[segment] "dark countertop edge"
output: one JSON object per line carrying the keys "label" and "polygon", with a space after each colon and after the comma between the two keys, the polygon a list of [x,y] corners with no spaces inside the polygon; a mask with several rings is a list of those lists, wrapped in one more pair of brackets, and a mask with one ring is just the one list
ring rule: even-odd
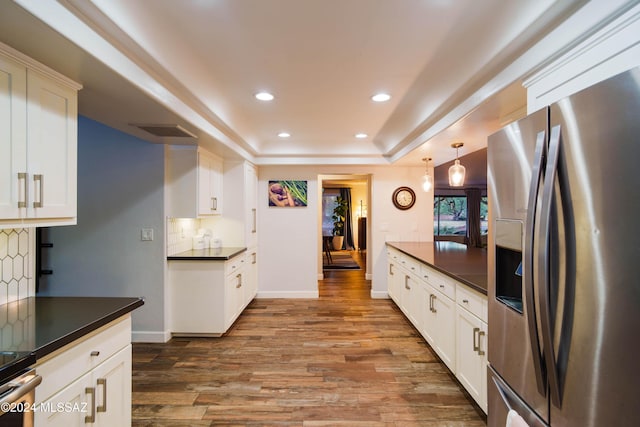
{"label": "dark countertop edge", "polygon": [[0,378],[2,382],[8,381],[16,377],[35,364],[37,360],[34,352],[24,355],[18,359],[11,363],[4,366],[0,369]]}
{"label": "dark countertop edge", "polygon": [[[419,258],[413,254],[395,245],[394,246],[394,242],[386,242],[386,244],[403,253],[422,263],[426,264],[432,267],[436,270],[460,282],[474,290],[486,296],[488,290],[456,274],[446,270],[423,259]],[[398,244],[404,243],[408,242],[398,242]]]}
{"label": "dark countertop edge", "polygon": [[[167,260],[172,261],[225,261],[229,260],[238,255],[246,251],[248,249],[245,247],[243,248],[239,248],[235,251],[225,255],[214,256],[192,255],[180,255],[186,253],[184,252],[169,256],[167,256]],[[193,252],[191,250],[185,252]]]}
{"label": "dark countertop edge", "polygon": [[134,300],[130,303],[104,316],[98,318],[90,323],[59,338],[51,342],[36,349],[33,353],[37,359],[44,357],[57,350],[115,320],[129,313],[144,304],[143,298],[139,298]]}

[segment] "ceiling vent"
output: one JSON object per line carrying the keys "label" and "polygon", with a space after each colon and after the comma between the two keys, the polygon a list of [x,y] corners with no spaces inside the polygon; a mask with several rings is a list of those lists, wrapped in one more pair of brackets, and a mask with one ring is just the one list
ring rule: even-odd
{"label": "ceiling vent", "polygon": [[190,132],[179,125],[175,124],[133,124],[132,122],[131,126],[134,126],[146,131],[147,132],[159,137],[183,137],[194,138],[198,139],[196,135]]}

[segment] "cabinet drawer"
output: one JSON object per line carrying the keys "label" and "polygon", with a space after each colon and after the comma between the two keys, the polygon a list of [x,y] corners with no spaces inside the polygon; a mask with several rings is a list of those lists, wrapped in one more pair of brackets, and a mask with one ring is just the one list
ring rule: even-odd
{"label": "cabinet drawer", "polygon": [[442,292],[442,293],[453,301],[456,301],[456,291],[457,287],[455,282],[440,274],[440,278],[437,282],[437,286],[433,286]]}
{"label": "cabinet drawer", "polygon": [[241,271],[244,266],[245,262],[245,254],[243,253],[232,258],[232,259],[225,262],[225,275],[229,275],[234,274],[239,271]]}
{"label": "cabinet drawer", "polygon": [[487,297],[474,291],[463,285],[459,285],[457,291],[457,303],[464,308],[485,322],[487,322],[488,313],[487,301]]}
{"label": "cabinet drawer", "polygon": [[111,323],[95,331],[85,338],[80,339],[69,344],[54,352],[43,361],[36,364],[36,372],[43,377],[43,382],[36,388],[36,401],[41,402],[48,398],[63,387],[86,373],[131,343],[131,320],[129,315]]}
{"label": "cabinet drawer", "polygon": [[421,279],[431,286],[435,288],[444,294],[451,299],[454,300],[456,299],[456,286],[455,282],[444,275],[436,271],[432,268],[423,263],[421,270]]}
{"label": "cabinet drawer", "polygon": [[420,263],[414,259],[406,255],[404,255],[400,258],[400,262],[401,266],[411,273],[418,277],[420,277]]}

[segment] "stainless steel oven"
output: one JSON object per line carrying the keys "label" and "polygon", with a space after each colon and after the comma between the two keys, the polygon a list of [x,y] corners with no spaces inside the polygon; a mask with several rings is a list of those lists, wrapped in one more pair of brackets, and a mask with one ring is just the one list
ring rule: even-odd
{"label": "stainless steel oven", "polygon": [[35,388],[42,382],[42,377],[36,374],[35,369],[25,369],[14,377],[6,380],[0,385],[0,427],[34,427],[34,410]]}

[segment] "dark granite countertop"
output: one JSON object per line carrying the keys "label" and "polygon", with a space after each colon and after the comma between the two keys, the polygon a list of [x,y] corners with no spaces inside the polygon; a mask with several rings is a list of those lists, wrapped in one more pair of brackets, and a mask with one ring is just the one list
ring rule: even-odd
{"label": "dark granite countertop", "polygon": [[32,297],[0,305],[0,354],[17,353],[25,357],[20,363],[7,363],[4,367],[7,371],[0,367],[0,375],[10,374],[9,370],[19,369],[31,365],[37,360],[126,314],[143,305],[144,301],[140,298],[94,297]]}
{"label": "dark granite countertop", "polygon": [[192,261],[196,260],[207,261],[224,261],[229,260],[234,257],[247,250],[247,247],[224,247],[215,249],[211,248],[195,250],[190,250],[178,253],[167,257],[167,260],[187,260]]}
{"label": "dark granite countertop", "polygon": [[412,257],[433,267],[437,270],[461,282],[475,290],[487,295],[487,249],[469,247],[460,243],[444,241],[437,242],[387,242],[388,245]]}

